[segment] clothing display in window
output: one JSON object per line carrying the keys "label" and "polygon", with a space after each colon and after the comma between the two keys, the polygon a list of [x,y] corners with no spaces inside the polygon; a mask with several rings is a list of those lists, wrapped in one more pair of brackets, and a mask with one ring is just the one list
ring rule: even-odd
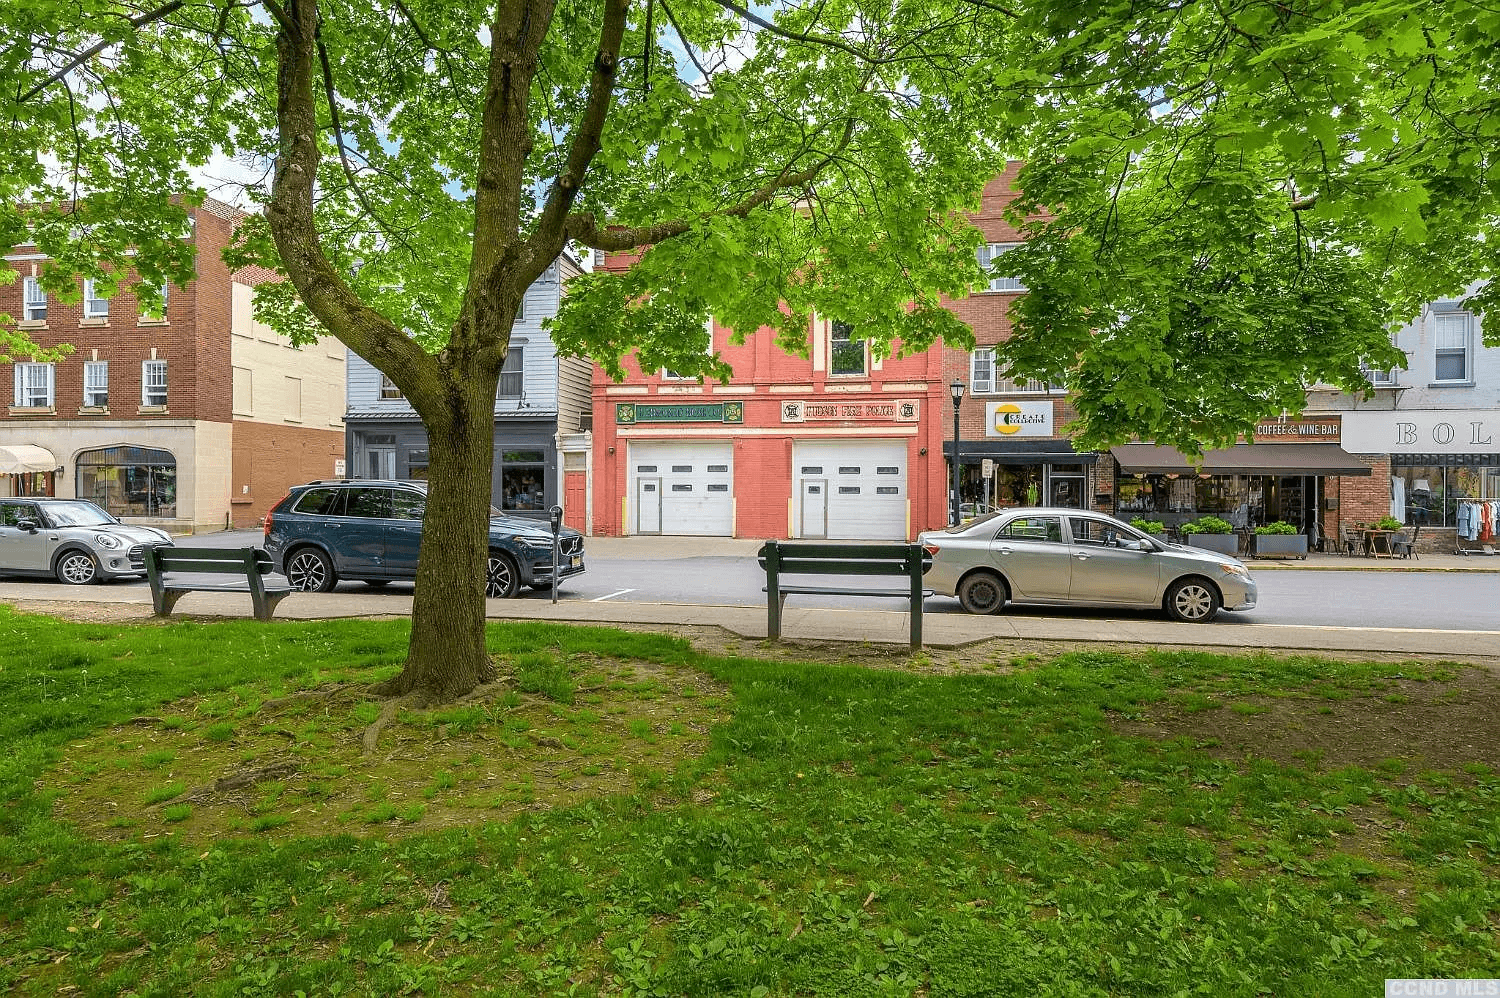
{"label": "clothing display in window", "polygon": [[1458,504],[1456,517],[1457,535],[1460,539],[1472,541],[1488,542],[1494,540],[1497,523],[1500,523],[1500,499],[1487,501],[1465,501]]}

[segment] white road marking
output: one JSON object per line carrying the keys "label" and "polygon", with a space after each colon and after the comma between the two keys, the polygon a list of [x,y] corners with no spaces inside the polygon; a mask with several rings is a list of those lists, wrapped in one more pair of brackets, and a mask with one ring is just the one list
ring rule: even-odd
{"label": "white road marking", "polygon": [[600,602],[612,599],[612,598],[636,591],[635,589],[622,589],[622,590],[603,596],[591,600],[591,602]]}

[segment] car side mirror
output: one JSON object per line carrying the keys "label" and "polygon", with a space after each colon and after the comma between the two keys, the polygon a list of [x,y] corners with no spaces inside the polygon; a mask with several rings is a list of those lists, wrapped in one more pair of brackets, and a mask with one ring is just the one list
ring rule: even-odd
{"label": "car side mirror", "polygon": [[17,521],[16,525],[18,529],[28,532],[35,532],[38,528],[38,524],[36,520],[25,518]]}

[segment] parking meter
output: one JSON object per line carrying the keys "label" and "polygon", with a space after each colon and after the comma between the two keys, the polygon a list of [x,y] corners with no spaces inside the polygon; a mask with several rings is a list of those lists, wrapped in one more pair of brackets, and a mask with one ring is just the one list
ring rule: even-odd
{"label": "parking meter", "polygon": [[562,526],[563,508],[559,505],[554,504],[549,510],[550,524],[552,535],[552,601],[554,605],[558,600],[559,584],[561,571],[560,531]]}

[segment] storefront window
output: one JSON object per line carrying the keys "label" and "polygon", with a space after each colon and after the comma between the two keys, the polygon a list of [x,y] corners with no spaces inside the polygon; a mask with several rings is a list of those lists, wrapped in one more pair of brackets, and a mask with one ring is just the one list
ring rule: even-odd
{"label": "storefront window", "polygon": [[1274,521],[1284,521],[1304,530],[1315,531],[1322,490],[1318,476],[1292,476],[1169,474],[1119,475],[1116,482],[1116,513],[1123,519],[1141,518],[1159,520],[1171,528],[1209,513],[1245,530]]}
{"label": "storefront window", "polygon": [[545,510],[545,484],[546,456],[543,450],[509,450],[502,452],[502,499],[501,508],[505,510]]}
{"label": "storefront window", "polygon": [[1445,463],[1398,465],[1392,469],[1392,507],[1404,507],[1406,524],[1450,527],[1456,524],[1457,508],[1460,502],[1471,499],[1500,499],[1500,464],[1476,463],[1454,464]]}
{"label": "storefront window", "polygon": [[90,500],[117,516],[175,517],[177,467],[174,456],[168,451],[143,447],[120,446],[82,452],[77,459],[77,496]]}

